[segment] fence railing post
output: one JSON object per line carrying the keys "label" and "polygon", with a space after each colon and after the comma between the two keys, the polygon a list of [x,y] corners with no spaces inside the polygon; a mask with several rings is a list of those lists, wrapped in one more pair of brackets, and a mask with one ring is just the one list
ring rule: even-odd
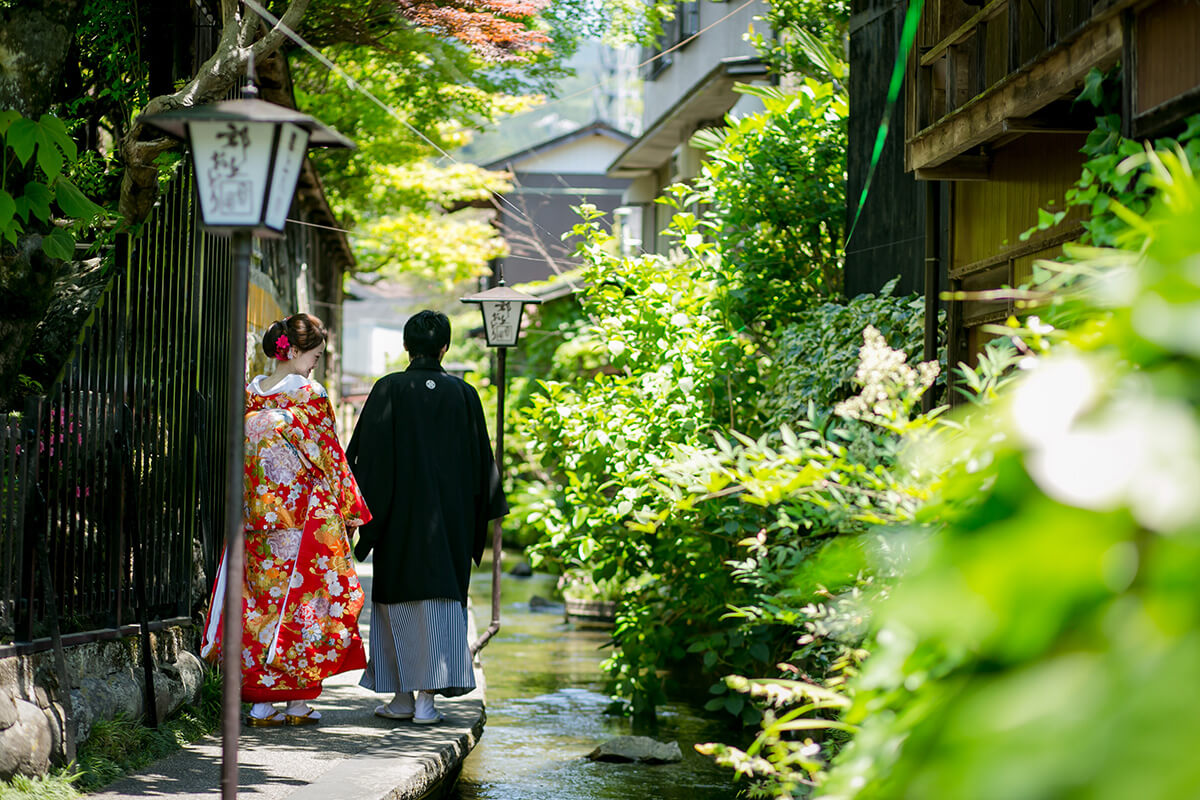
{"label": "fence railing post", "polygon": [[20,486],[20,506],[18,516],[21,532],[16,539],[20,547],[19,562],[20,580],[19,594],[14,611],[14,640],[27,642],[32,641],[33,636],[36,596],[36,575],[34,555],[38,544],[37,519],[30,517],[39,511],[33,491],[39,481],[40,465],[40,449],[42,442],[44,398],[31,396],[26,398],[22,423],[22,431],[26,440],[25,457],[21,463]]}
{"label": "fence railing post", "polygon": [[149,613],[146,587],[144,533],[140,528],[138,517],[134,510],[140,507],[141,483],[133,473],[129,432],[133,430],[133,413],[127,403],[122,408],[122,435],[119,449],[122,479],[121,484],[122,527],[128,537],[130,550],[129,555],[133,575],[136,618],[139,626],[139,637],[143,675],[144,719],[148,727],[156,728],[158,723],[152,644],[149,629]]}

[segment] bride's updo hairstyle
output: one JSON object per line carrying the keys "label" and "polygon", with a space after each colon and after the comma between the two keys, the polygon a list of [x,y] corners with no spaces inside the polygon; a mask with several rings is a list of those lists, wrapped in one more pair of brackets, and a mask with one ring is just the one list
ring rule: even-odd
{"label": "bride's updo hairstyle", "polygon": [[299,313],[285,319],[273,322],[264,333],[262,345],[264,352],[268,357],[280,360],[287,360],[289,349],[294,347],[300,352],[307,352],[325,343],[327,339],[327,332],[322,322],[314,316],[306,313]]}

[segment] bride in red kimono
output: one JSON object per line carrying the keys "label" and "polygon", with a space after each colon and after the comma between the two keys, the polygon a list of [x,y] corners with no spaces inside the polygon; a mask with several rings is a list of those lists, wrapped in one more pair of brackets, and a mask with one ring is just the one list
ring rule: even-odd
{"label": "bride in red kimono", "polygon": [[[306,703],[320,695],[324,678],[366,666],[357,620],[365,599],[351,557],[349,531],[371,519],[336,434],[333,408],[323,387],[308,377],[325,348],[326,332],[320,320],[305,313],[271,324],[263,338],[264,352],[278,361],[273,375],[256,377],[247,387],[245,430],[245,580],[243,588],[242,701],[253,703],[247,723],[252,726],[316,724],[321,714]],[[214,663],[220,660],[225,565],[223,557],[202,636],[201,655]],[[282,713],[274,704],[287,703]]]}

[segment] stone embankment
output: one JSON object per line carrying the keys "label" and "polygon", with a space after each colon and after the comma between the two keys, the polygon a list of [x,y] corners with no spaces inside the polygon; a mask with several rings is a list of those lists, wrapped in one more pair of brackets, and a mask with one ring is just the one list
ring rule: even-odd
{"label": "stone embankment", "polygon": [[[59,690],[61,680],[56,671],[53,652],[47,648],[28,653],[19,651],[34,649],[27,646],[6,646],[10,654],[0,658],[0,778],[8,778],[15,774],[38,775],[46,773],[52,764],[64,762],[67,724],[73,725],[76,741],[85,741],[95,721],[120,716],[143,718],[146,701],[140,639],[133,625],[127,629],[102,632],[107,638],[63,648],[71,692],[71,712],[69,723]],[[154,654],[154,700],[158,718],[162,720],[196,698],[203,676],[201,661],[194,655],[193,630],[190,625],[166,625],[151,634],[151,647]]]}

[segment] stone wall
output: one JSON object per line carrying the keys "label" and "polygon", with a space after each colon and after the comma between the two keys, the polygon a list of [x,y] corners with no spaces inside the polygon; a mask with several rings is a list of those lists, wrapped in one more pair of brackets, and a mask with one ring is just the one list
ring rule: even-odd
{"label": "stone wall", "polygon": [[[66,723],[59,680],[55,672],[53,650],[0,659],[0,777],[7,779],[15,774],[37,775],[46,773],[52,764],[63,764]],[[67,669],[71,680],[72,722],[77,743],[85,742],[95,722],[123,715],[131,719],[141,719],[145,708],[140,636],[127,636],[72,646],[65,649]],[[150,635],[155,664],[154,685],[158,720],[162,720],[197,698],[203,677],[202,664],[195,654],[195,630],[190,626],[171,626]]]}

